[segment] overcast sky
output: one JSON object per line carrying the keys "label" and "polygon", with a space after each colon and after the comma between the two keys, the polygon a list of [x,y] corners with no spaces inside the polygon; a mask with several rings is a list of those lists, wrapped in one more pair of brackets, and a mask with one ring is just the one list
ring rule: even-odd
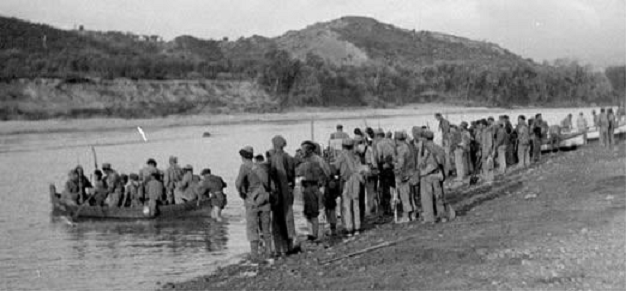
{"label": "overcast sky", "polygon": [[184,34],[205,38],[221,38],[226,36],[232,39],[254,35],[277,36],[289,30],[300,29],[312,23],[331,20],[346,15],[368,16],[403,28],[436,31],[496,43],[516,53],[539,61],[565,57],[574,58],[597,67],[626,62],[626,0],[162,0],[0,0],[0,14],[69,29],[82,23],[87,29],[129,31],[140,34],[158,34],[168,39]]}

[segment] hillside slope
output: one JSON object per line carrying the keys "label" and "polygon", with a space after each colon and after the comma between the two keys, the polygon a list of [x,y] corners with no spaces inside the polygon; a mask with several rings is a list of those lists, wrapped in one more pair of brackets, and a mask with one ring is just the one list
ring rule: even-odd
{"label": "hillside slope", "polygon": [[[556,62],[552,65],[537,63],[514,54],[495,44],[434,32],[407,30],[366,17],[351,16],[319,23],[272,38],[257,36],[232,40],[207,40],[185,35],[166,42],[156,35],[139,35],[123,32],[104,32],[84,30],[60,30],[47,25],[32,23],[13,18],[0,17],[0,119],[99,115],[133,117],[169,114],[192,114],[202,111],[205,105],[239,111],[277,109],[294,106],[384,106],[418,102],[447,102],[459,104],[508,106],[512,105],[565,104],[572,105],[609,102],[619,95],[603,73],[593,72],[575,62]],[[42,99],[44,95],[57,96]]]}
{"label": "hillside slope", "polygon": [[514,62],[526,62],[522,58],[492,43],[475,41],[460,37],[435,32],[408,30],[379,22],[373,18],[348,16],[328,22],[314,24],[298,31],[291,31],[275,39],[279,47],[302,59],[310,52],[317,54],[336,65],[362,65],[368,63],[382,63],[398,65],[421,66],[447,62],[502,62],[510,64]]}

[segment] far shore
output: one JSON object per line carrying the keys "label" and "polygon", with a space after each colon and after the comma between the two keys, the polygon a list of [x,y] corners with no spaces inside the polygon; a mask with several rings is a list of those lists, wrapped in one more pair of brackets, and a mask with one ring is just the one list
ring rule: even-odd
{"label": "far shore", "polygon": [[58,119],[27,121],[6,121],[0,122],[0,135],[30,134],[43,133],[66,132],[105,131],[116,130],[133,129],[139,126],[145,128],[177,127],[186,126],[201,126],[239,124],[266,122],[298,122],[314,120],[356,119],[379,118],[413,115],[433,114],[438,111],[446,115],[461,112],[480,112],[498,110],[506,110],[501,108],[469,107],[445,104],[430,103],[428,104],[412,104],[400,107],[380,109],[365,107],[342,107],[330,108],[312,107],[300,108],[278,113],[239,113],[235,114],[170,116],[161,118],[137,119],[105,118],[73,119]]}

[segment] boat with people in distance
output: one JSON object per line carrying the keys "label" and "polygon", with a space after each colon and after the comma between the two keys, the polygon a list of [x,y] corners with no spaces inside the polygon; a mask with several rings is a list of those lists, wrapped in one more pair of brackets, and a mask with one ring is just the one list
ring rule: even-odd
{"label": "boat with people in distance", "polygon": [[86,219],[135,220],[142,220],[166,218],[177,218],[195,216],[202,214],[209,215],[212,203],[210,199],[192,201],[180,204],[158,206],[156,213],[151,213],[149,206],[125,207],[118,207],[79,205],[67,203],[61,199],[61,195],[57,193],[54,185],[50,185],[50,199],[52,207],[52,214],[55,216],[64,216],[71,217],[75,220]]}
{"label": "boat with people in distance", "polygon": [[[568,132],[561,132],[559,145],[560,149],[571,149],[584,144],[584,136],[582,132],[575,129]],[[600,135],[598,128],[592,125],[587,132],[587,141],[592,142],[599,141]],[[615,129],[614,134],[615,138],[620,138],[626,136],[626,120],[622,120]],[[547,140],[542,143],[542,151],[550,151],[550,146]]]}

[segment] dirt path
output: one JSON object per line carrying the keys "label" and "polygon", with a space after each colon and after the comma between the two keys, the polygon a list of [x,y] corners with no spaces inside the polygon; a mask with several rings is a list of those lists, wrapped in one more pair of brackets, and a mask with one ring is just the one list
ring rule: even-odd
{"label": "dirt path", "polygon": [[[626,170],[625,148],[623,142],[616,151],[603,150],[596,146],[565,153],[559,153],[528,169],[513,171],[492,186],[465,187],[450,194],[447,199],[459,210],[459,216],[455,221],[437,225],[405,224],[401,225],[387,224],[374,225],[370,230],[348,242],[333,241],[318,245],[304,245],[305,252],[267,266],[258,267],[238,265],[226,267],[209,276],[178,284],[165,284],[162,289],[190,290],[227,289],[411,289],[434,290],[546,289],[625,290]],[[357,256],[324,265],[327,260],[382,243],[401,240],[396,244]]]}

